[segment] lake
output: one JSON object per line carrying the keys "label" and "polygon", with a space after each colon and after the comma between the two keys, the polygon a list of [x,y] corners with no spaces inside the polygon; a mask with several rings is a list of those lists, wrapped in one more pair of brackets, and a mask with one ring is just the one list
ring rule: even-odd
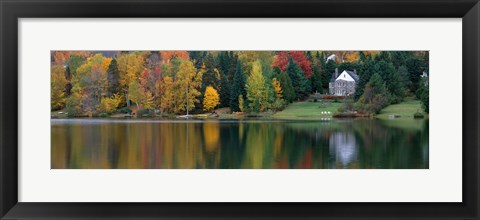
{"label": "lake", "polygon": [[429,120],[398,119],[390,120],[361,119],[314,121],[239,120],[193,120],[83,119],[51,119],[51,169],[58,169],[429,169]]}

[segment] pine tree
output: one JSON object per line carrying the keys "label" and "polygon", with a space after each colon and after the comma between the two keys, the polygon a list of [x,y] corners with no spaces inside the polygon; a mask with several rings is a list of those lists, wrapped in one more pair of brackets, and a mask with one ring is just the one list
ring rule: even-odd
{"label": "pine tree", "polygon": [[202,91],[206,91],[205,90],[207,86],[211,86],[216,90],[218,91],[220,86],[220,73],[217,67],[217,64],[215,59],[212,53],[208,53],[206,57],[204,58],[203,63],[205,68],[203,69],[205,70],[203,74],[202,85]]}
{"label": "pine tree", "polygon": [[239,109],[238,96],[242,96],[244,100],[246,95],[245,86],[245,78],[244,74],[242,70],[242,65],[240,61],[238,60],[236,65],[236,69],[233,80],[230,96],[230,107],[232,111],[237,111],[241,110]]}
{"label": "pine tree", "polygon": [[365,61],[360,69],[359,74],[360,79],[356,86],[355,97],[354,95],[356,101],[357,100],[363,95],[365,86],[369,82],[371,77],[375,71],[375,63],[373,60],[369,59],[367,59],[366,62]]}
{"label": "pine tree", "polygon": [[328,91],[329,87],[329,83],[332,75],[335,71],[336,66],[337,67],[336,63],[332,60],[329,60],[325,65],[324,73],[322,76],[322,82],[324,91]]}
{"label": "pine tree", "polygon": [[428,63],[424,63],[426,62],[424,60],[414,56],[409,57],[406,62],[406,66],[408,69],[409,74],[410,72],[410,80],[412,83],[412,87],[409,89],[413,92],[417,92],[416,91],[419,86],[419,83],[421,76],[425,70],[426,72],[428,68]]}
{"label": "pine tree", "polygon": [[305,98],[310,92],[311,88],[310,86],[310,82],[308,80],[304,75],[302,70],[296,62],[295,62],[290,58],[289,57],[289,62],[286,71],[290,78],[295,92],[295,98],[298,100]]}
{"label": "pine tree", "polygon": [[316,51],[315,56],[311,59],[313,59],[312,64],[312,68],[313,74],[309,80],[311,81],[312,92],[317,92],[322,93],[323,91],[322,76],[323,68],[323,63],[320,57],[320,55],[319,51]]}
{"label": "pine tree", "polygon": [[368,83],[365,85],[364,92],[359,100],[360,105],[360,109],[372,113],[379,113],[381,109],[389,104],[390,95],[388,91],[382,78],[378,72],[375,72],[371,77]]}
{"label": "pine tree", "polygon": [[223,73],[221,75],[219,95],[220,93],[220,105],[221,107],[225,107],[229,106],[231,97],[230,98],[231,87],[230,82],[227,75]]}
{"label": "pine tree", "polygon": [[278,74],[278,78],[282,89],[283,98],[289,103],[295,100],[296,94],[295,96],[295,91],[293,87],[292,82],[290,78],[285,72],[282,72]]}
{"label": "pine tree", "polygon": [[120,76],[119,74],[117,62],[115,58],[113,58],[109,66],[107,71],[108,89],[107,89],[109,98],[110,97],[114,94],[118,94],[120,91]]}

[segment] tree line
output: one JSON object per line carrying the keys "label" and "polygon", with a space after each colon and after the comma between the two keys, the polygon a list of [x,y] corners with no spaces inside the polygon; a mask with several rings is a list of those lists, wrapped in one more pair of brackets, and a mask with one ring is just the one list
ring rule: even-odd
{"label": "tree line", "polygon": [[[393,51],[389,52],[365,51],[106,51],[54,51],[51,55],[51,111],[65,109],[69,116],[92,116],[127,111],[132,104],[141,112],[168,114],[184,114],[188,111],[197,113],[211,112],[216,108],[228,107],[234,112],[260,112],[281,110],[291,102],[305,99],[314,92],[328,93],[328,84],[336,67],[341,71],[356,69],[360,77],[354,99],[358,103],[356,107],[375,112],[377,106],[383,106],[401,101],[408,93],[416,93],[418,89],[423,95],[428,94],[420,81],[420,76],[424,70],[428,72],[428,52]],[[325,59],[332,54],[339,55],[334,59]]]}

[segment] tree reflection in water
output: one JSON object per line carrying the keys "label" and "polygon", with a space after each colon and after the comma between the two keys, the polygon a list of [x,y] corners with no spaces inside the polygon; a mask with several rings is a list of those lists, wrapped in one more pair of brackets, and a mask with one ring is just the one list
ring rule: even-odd
{"label": "tree reflection in water", "polygon": [[53,169],[211,169],[379,169],[428,169],[428,121],[423,120],[415,121],[411,120],[401,121],[358,120],[320,122],[316,121],[218,121],[214,120],[198,121],[104,120],[94,119],[52,119],[51,132],[51,165]]}

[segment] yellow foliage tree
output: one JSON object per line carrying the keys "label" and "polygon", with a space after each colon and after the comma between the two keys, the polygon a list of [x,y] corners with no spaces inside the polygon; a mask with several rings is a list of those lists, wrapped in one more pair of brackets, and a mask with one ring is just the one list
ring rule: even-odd
{"label": "yellow foliage tree", "polygon": [[57,110],[63,108],[65,104],[66,99],[64,90],[66,85],[68,81],[66,79],[64,74],[65,70],[63,66],[57,65],[51,67],[51,110]]}
{"label": "yellow foliage tree", "polygon": [[245,106],[243,95],[240,95],[238,99],[239,104],[239,108],[241,112],[244,112],[245,108],[244,110],[245,107],[244,104]]}
{"label": "yellow foliage tree", "polygon": [[162,92],[160,100],[160,107],[163,112],[173,112],[174,106],[174,90],[173,92],[174,86],[174,82],[172,77],[168,76],[167,76],[163,78],[163,83],[160,84]]}
{"label": "yellow foliage tree", "polygon": [[202,85],[202,73],[200,72],[197,73],[197,70],[194,65],[192,61],[182,59],[175,76],[174,86],[173,90],[175,103],[174,106],[175,107],[174,112],[177,113],[182,112],[187,110],[191,110],[195,108],[195,104],[201,102],[197,97],[201,94],[199,90]]}
{"label": "yellow foliage tree", "polygon": [[118,69],[120,77],[119,81],[123,91],[125,95],[127,106],[130,106],[130,99],[128,90],[129,86],[133,81],[138,79],[144,70],[143,63],[144,65],[144,58],[143,54],[139,53],[124,53],[119,56],[116,60],[117,60]]}
{"label": "yellow foliage tree", "polygon": [[144,109],[153,109],[153,105],[154,105],[153,101],[153,97],[151,93],[143,88],[138,81],[134,80],[136,81],[131,82],[129,86],[129,89],[130,99],[137,104],[137,108],[139,112]]}
{"label": "yellow foliage tree", "polygon": [[220,102],[220,100],[218,92],[211,86],[207,86],[206,89],[203,101],[203,110],[207,112],[209,112],[213,110]]}
{"label": "yellow foliage tree", "polygon": [[278,78],[273,78],[272,84],[273,84],[274,91],[276,95],[276,96],[278,99],[282,98],[283,94],[282,96],[282,90],[281,85],[279,80],[276,79]]}
{"label": "yellow foliage tree", "polygon": [[108,97],[102,98],[101,103],[101,110],[102,112],[111,113],[115,111],[122,102],[123,97],[122,96],[118,94],[114,94],[112,97]]}
{"label": "yellow foliage tree", "polygon": [[268,93],[266,92],[265,81],[262,71],[262,67],[260,61],[256,60],[252,65],[252,70],[249,77],[247,78],[247,82],[245,87],[250,110],[254,112],[263,112],[266,108],[268,104]]}

